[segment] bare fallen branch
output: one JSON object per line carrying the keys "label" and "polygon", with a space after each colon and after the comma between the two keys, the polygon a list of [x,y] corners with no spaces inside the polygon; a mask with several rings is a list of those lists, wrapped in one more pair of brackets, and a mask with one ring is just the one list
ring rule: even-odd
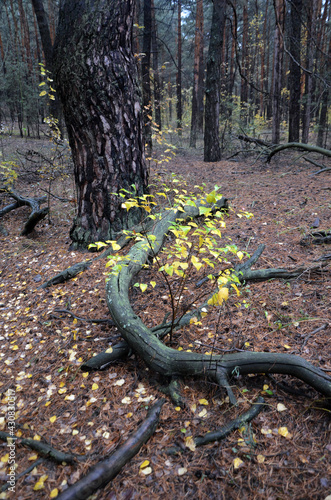
{"label": "bare fallen branch", "polygon": [[93,467],[91,471],[85,476],[58,496],[58,500],[79,500],[86,499],[97,490],[104,486],[114,478],[121,470],[126,463],[137,454],[140,449],[149,439],[154,433],[158,424],[160,413],[165,400],[160,398],[149,411],[147,417],[136,431],[128,438],[126,442],[122,445],[109,457],[103,460]]}

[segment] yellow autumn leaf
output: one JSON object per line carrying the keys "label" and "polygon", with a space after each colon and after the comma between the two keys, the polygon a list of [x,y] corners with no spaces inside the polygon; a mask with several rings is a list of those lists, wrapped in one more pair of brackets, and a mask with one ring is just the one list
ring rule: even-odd
{"label": "yellow autumn leaf", "polygon": [[65,396],[65,400],[74,401],[76,397],[76,396],[72,394],[70,395]]}
{"label": "yellow autumn leaf", "polygon": [[113,352],[113,348],[111,347],[110,347],[104,352],[108,353],[112,353]]}
{"label": "yellow autumn leaf", "polygon": [[139,474],[146,475],[148,475],[152,473],[152,468],[150,467],[144,467],[146,468],[140,469]]}
{"label": "yellow autumn leaf", "polygon": [[142,292],[144,292],[147,288],[148,285],[143,283],[142,282],[139,286]]}
{"label": "yellow autumn leaf", "polygon": [[191,450],[191,451],[195,451],[196,447],[196,445],[193,436],[187,436],[185,439],[185,446]]}
{"label": "yellow autumn leaf", "polygon": [[289,349],[290,349],[292,348],[288,345],[284,345],[284,348],[288,350]]}
{"label": "yellow autumn leaf", "polygon": [[37,460],[38,456],[37,454],[32,454],[34,455],[30,455],[28,458],[29,461],[32,461]]}
{"label": "yellow autumn leaf", "polygon": [[48,475],[44,475],[40,477],[38,481],[35,485],[33,489],[35,491],[36,491],[40,490],[44,488],[44,484],[46,480],[48,477]]}
{"label": "yellow autumn leaf", "polygon": [[266,458],[262,455],[257,455],[256,460],[257,458],[257,462],[261,464],[264,463],[265,459]]}
{"label": "yellow autumn leaf", "polygon": [[239,260],[243,260],[242,259],[244,256],[244,254],[240,251],[237,252],[237,258],[238,256]]}
{"label": "yellow autumn leaf", "polygon": [[287,428],[288,427],[280,427],[278,430],[278,434],[284,437],[286,437],[290,439],[292,436],[289,432]]}
{"label": "yellow autumn leaf", "polygon": [[1,458],[1,462],[6,463],[7,463],[9,458],[9,454],[8,453],[6,454],[2,457]]}
{"label": "yellow autumn leaf", "polygon": [[154,288],[156,286],[156,282],[154,281],[150,281],[151,286]]}
{"label": "yellow autumn leaf", "polygon": [[149,460],[145,460],[145,462],[144,460],[140,466],[140,469],[142,469],[146,467],[150,464],[150,461]]}
{"label": "yellow autumn leaf", "polygon": [[237,458],[234,459],[233,462],[234,469],[237,469],[243,465],[244,463],[241,459],[237,457]]}
{"label": "yellow autumn leaf", "polygon": [[224,299],[225,302],[228,298],[229,292],[228,288],[224,287],[219,290],[217,295],[218,297],[218,301],[221,306],[222,303]]}
{"label": "yellow autumn leaf", "polygon": [[176,406],[178,407],[175,407],[175,411],[180,412],[181,411],[181,407],[180,406]]}
{"label": "yellow autumn leaf", "polygon": [[280,403],[278,403],[277,406],[277,411],[282,412],[287,410],[286,406],[284,404]]}
{"label": "yellow autumn leaf", "polygon": [[208,414],[207,410],[205,409],[204,409],[199,413],[199,417],[201,418],[205,418]]}
{"label": "yellow autumn leaf", "polygon": [[97,383],[94,383],[92,386],[92,390],[97,390],[99,387]]}
{"label": "yellow autumn leaf", "polygon": [[49,417],[51,418],[49,419],[51,423],[54,423],[56,421],[57,417],[55,416],[51,416],[53,417]]}
{"label": "yellow autumn leaf", "polygon": [[199,399],[199,403],[202,405],[208,406],[207,405],[209,404],[207,400],[205,399]]}
{"label": "yellow autumn leaf", "polygon": [[51,500],[52,499],[57,497],[58,495],[58,490],[59,489],[55,488],[51,491],[50,496]]}

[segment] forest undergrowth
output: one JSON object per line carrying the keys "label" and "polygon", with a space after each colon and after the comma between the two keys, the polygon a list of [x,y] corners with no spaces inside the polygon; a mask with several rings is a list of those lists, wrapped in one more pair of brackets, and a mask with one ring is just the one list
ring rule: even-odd
{"label": "forest undergrowth", "polygon": [[[86,254],[69,251],[69,231],[74,213],[72,182],[59,179],[52,184],[50,220],[44,219],[28,238],[19,235],[30,210],[24,207],[8,213],[1,221],[8,234],[1,234],[1,272],[0,295],[1,325],[1,430],[7,430],[3,415],[6,405],[5,391],[16,388],[16,432],[22,437],[45,441],[58,450],[87,456],[86,460],[73,465],[57,465],[45,459],[18,480],[14,497],[9,491],[0,493],[0,498],[31,499],[51,498],[84,475],[91,465],[111,453],[139,424],[154,401],[160,398],[159,381],[134,355],[101,372],[83,373],[79,366],[95,353],[103,351],[118,341],[117,329],[106,322],[110,319],[105,299],[106,262],[100,259],[73,280],[45,289],[38,288],[42,283],[67,267],[88,258]],[[239,405],[231,408],[225,393],[209,382],[183,380],[181,388],[187,407],[180,410],[169,401],[164,404],[156,433],[114,480],[94,497],[98,499],[170,499],[192,497],[202,499],[324,499],[331,494],[331,444],[330,407],[314,390],[287,376],[253,376],[233,378],[232,387]],[[314,231],[331,231],[330,172],[312,176],[316,168],[289,152],[274,159],[268,165],[251,157],[209,164],[194,150],[183,150],[169,162],[151,166],[151,181],[170,183],[172,172],[185,182],[187,191],[203,184],[207,194],[216,184],[229,200],[231,209],[226,217],[223,238],[252,255],[260,243],[267,245],[256,267],[308,268],[299,278],[248,284],[242,288],[240,299],[233,293],[222,309],[216,308],[198,324],[190,324],[173,335],[174,348],[219,354],[245,350],[296,354],[330,372],[331,279],[329,266],[314,275],[308,269],[331,254],[330,245],[313,245],[308,235]],[[155,282],[156,286],[143,292],[133,287],[131,299],[135,311],[148,326],[159,325],[171,310],[167,286],[155,269],[143,270],[142,280]],[[247,409],[260,393],[265,397],[266,407],[245,430],[238,430],[222,441],[192,450],[184,447],[186,436],[204,434],[224,424]],[[21,194],[39,196],[48,185],[46,180],[26,177],[18,185]],[[16,445],[17,475],[40,458],[35,451]],[[8,450],[5,443],[0,443],[0,478],[5,485]],[[191,275],[186,284],[186,296],[197,297],[196,277]],[[168,455],[166,451],[174,445],[184,448],[182,454]],[[250,220],[237,215],[244,211],[255,214]],[[10,201],[1,194],[1,208]],[[234,266],[237,262],[234,256],[228,258]]]}

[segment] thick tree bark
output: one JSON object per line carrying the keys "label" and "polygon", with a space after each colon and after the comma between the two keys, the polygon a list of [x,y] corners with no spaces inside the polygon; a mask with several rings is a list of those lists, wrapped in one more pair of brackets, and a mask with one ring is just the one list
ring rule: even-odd
{"label": "thick tree bark", "polygon": [[291,4],[290,21],[290,64],[289,87],[290,94],[289,109],[289,129],[288,142],[299,142],[300,138],[300,108],[301,86],[301,71],[300,67],[301,57],[301,22],[302,0],[292,0]]}
{"label": "thick tree bark", "polygon": [[140,96],[138,91],[137,70],[132,49],[132,29],[134,10],[134,0],[86,0],[79,2],[65,0],[61,5],[58,30],[54,50],[53,64],[57,87],[63,106],[65,119],[74,163],[75,181],[77,189],[78,209],[71,232],[74,248],[82,248],[92,241],[113,239],[115,234],[139,221],[141,213],[137,210],[128,214],[121,207],[122,199],[118,195],[122,188],[139,196],[147,191],[148,173],[145,165]]}
{"label": "thick tree bark", "polygon": [[223,32],[225,24],[225,18],[226,0],[215,0],[213,6],[213,11],[210,42],[209,47],[207,63],[206,90],[205,115],[204,150],[204,162],[215,162],[221,160],[221,151],[219,137],[220,90],[220,69],[223,38]]}

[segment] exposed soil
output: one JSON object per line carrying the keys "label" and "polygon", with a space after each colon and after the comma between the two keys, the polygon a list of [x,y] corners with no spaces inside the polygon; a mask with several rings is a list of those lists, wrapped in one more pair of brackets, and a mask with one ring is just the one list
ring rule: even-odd
{"label": "exposed soil", "polygon": [[[86,462],[73,465],[57,465],[47,459],[17,481],[15,493],[8,492],[0,497],[26,500],[50,498],[51,491],[58,487],[59,492],[85,474],[89,467],[112,452],[146,416],[146,408],[160,397],[159,380],[134,356],[101,372],[86,374],[79,369],[82,362],[116,342],[119,333],[106,323],[91,323],[55,309],[65,309],[80,318],[109,319],[105,298],[106,261],[98,261],[72,281],[43,290],[39,285],[68,266],[85,259],[88,255],[69,251],[69,230],[74,212],[73,204],[51,200],[51,223],[41,222],[30,238],[20,236],[20,230],[28,214],[28,208],[21,208],[6,215],[1,222],[10,235],[1,237],[1,282],[0,286],[1,328],[1,429],[7,431],[5,394],[8,388],[16,389],[16,435],[46,441],[58,450],[91,456]],[[225,393],[209,382],[185,380],[181,386],[188,408],[178,411],[169,400],[163,407],[159,427],[151,439],[111,483],[94,497],[100,500],[197,498],[202,499],[324,499],[331,494],[331,443],[330,406],[314,391],[300,382],[285,376],[253,376],[233,378],[233,389],[239,401],[238,407],[230,407]],[[302,238],[317,230],[331,231],[330,172],[310,177],[317,168],[301,160],[293,161],[295,153],[282,154],[268,165],[254,162],[253,158],[207,164],[195,153],[184,151],[170,163],[159,165],[157,171],[166,181],[170,172],[174,172],[192,186],[205,183],[207,193],[216,183],[232,203],[223,234],[241,249],[252,254],[261,242],[266,248],[256,266],[292,268],[303,265],[308,269],[299,278],[288,282],[278,280],[262,283],[252,283],[243,288],[241,297],[231,296],[225,306],[206,317],[200,325],[192,325],[175,334],[175,347],[217,353],[239,349],[294,353],[330,372],[331,294],[330,267],[312,275],[308,268],[323,256],[331,254],[331,245],[301,244]],[[165,453],[174,444],[183,444],[185,436],[203,434],[224,424],[249,408],[251,402],[262,392],[268,405],[246,430],[236,431],[223,441],[172,456]],[[137,287],[132,292],[133,307],[148,326],[159,324],[170,309],[166,286],[151,269],[146,276],[157,283],[154,289],[143,294]],[[39,456],[35,451],[16,445],[16,475],[27,469]],[[0,443],[0,479],[6,483],[8,445]],[[72,184],[59,182],[53,193],[71,199]],[[44,194],[26,180],[17,187],[23,194]],[[195,277],[188,281],[188,293],[197,296]],[[152,472],[146,475],[139,468],[146,459]],[[255,213],[252,219],[236,216],[241,210]],[[235,469],[237,457],[243,462]],[[9,202],[2,196],[2,207]]]}

